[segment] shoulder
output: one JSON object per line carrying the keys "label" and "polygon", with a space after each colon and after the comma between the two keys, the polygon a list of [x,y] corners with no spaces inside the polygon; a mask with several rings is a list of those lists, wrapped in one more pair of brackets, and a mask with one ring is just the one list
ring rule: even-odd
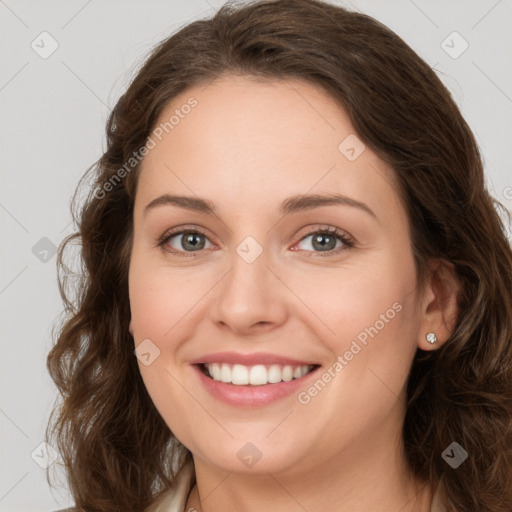
{"label": "shoulder", "polygon": [[[183,512],[185,509],[188,496],[195,482],[195,474],[193,461],[189,460],[180,470],[177,475],[174,487],[162,496],[159,500],[146,510],[146,512]],[[57,510],[51,512],[79,512],[77,508],[73,507]]]}
{"label": "shoulder", "polygon": [[434,493],[431,508],[431,512],[447,512],[447,509],[444,503],[444,495],[442,485],[440,482]]}
{"label": "shoulder", "polygon": [[195,470],[193,461],[189,460],[180,470],[176,476],[176,479],[173,487],[166,492],[159,500],[151,505],[145,512],[185,512],[186,504],[189,495],[195,482]]}

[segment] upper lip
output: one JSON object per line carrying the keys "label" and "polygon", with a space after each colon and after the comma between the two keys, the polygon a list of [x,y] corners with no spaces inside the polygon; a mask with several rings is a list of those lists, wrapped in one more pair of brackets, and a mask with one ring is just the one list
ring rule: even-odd
{"label": "upper lip", "polygon": [[210,364],[217,363],[240,364],[246,366],[252,366],[260,364],[265,365],[270,365],[272,364],[297,366],[306,365],[315,365],[316,363],[305,361],[270,353],[257,353],[245,354],[233,352],[218,352],[216,353],[208,354],[190,361],[190,364]]}

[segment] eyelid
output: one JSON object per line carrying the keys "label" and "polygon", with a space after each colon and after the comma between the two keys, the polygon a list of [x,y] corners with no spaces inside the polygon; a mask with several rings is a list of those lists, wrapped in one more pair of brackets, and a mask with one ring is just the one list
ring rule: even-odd
{"label": "eyelid", "polygon": [[[353,237],[346,232],[336,227],[329,225],[317,225],[317,227],[307,227],[303,230],[308,230],[294,243],[293,247],[307,238],[314,235],[327,233],[332,235],[343,243],[344,247],[326,251],[317,251],[297,250],[308,255],[308,257],[313,256],[327,257],[337,255],[341,252],[354,247],[356,243]],[[214,245],[206,231],[194,225],[185,225],[168,230],[158,240],[156,247],[160,247],[166,252],[178,257],[182,256],[189,257],[201,256],[207,249],[202,249],[198,251],[185,251],[170,249],[164,247],[171,238],[188,233],[195,233],[204,236],[210,243]]]}
{"label": "eyelid", "polygon": [[[158,240],[155,247],[160,247],[167,252],[176,255],[181,255],[186,254],[194,256],[194,252],[179,251],[167,249],[163,247],[170,239],[176,236],[185,234],[186,233],[196,233],[202,235],[207,239],[213,244],[214,243],[210,240],[210,236],[203,229],[198,227],[194,225],[184,225],[166,231]],[[196,251],[201,253],[202,251]]]}
{"label": "eyelid", "polygon": [[325,251],[313,251],[301,250],[301,252],[308,257],[331,257],[338,256],[340,253],[352,248],[356,245],[355,239],[345,231],[330,225],[319,225],[315,228],[307,227],[308,231],[302,236],[299,239],[294,245],[294,246],[311,236],[318,234],[330,234],[343,243],[343,246],[336,249]]}

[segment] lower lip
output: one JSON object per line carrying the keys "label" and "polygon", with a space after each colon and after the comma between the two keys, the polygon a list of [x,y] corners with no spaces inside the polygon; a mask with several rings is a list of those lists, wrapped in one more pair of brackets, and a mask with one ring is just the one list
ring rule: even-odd
{"label": "lower lip", "polygon": [[304,376],[290,381],[256,386],[250,385],[236,385],[224,383],[207,377],[202,371],[199,365],[192,365],[199,377],[201,382],[209,393],[223,402],[232,405],[242,407],[255,407],[269,404],[297,392],[311,376],[317,372],[318,367]]}

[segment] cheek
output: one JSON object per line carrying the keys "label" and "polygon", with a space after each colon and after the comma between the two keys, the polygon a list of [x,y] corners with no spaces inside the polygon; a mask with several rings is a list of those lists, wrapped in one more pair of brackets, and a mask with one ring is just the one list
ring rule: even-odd
{"label": "cheek", "polygon": [[159,281],[151,280],[149,275],[144,278],[135,280],[130,285],[130,305],[135,338],[138,342],[141,337],[151,337],[160,338],[175,324],[179,317],[180,309],[180,304],[184,303],[185,299],[179,289],[175,280],[171,283],[162,279]]}
{"label": "cheek", "polygon": [[313,270],[294,277],[291,286],[298,297],[304,297],[304,302],[312,317],[326,334],[325,339],[333,348],[340,349],[348,348],[347,341],[358,338],[364,345],[365,339],[370,339],[374,337],[385,338],[385,334],[399,330],[404,320],[404,310],[414,298],[414,274],[407,265],[396,271],[381,259],[373,265],[347,266],[318,271]]}
{"label": "cheek", "polygon": [[187,313],[190,309],[192,300],[197,301],[197,290],[195,295],[190,286],[190,279],[180,278],[180,272],[173,272],[172,276],[163,269],[148,263],[148,259],[139,259],[135,253],[132,257],[129,278],[129,294],[133,335],[136,347],[146,346],[151,358],[148,364],[144,364],[143,359],[138,359],[139,371],[153,403],[172,431],[182,439],[187,439],[186,433],[190,428],[188,421],[189,415],[177,414],[176,411],[184,411],[190,408],[190,399],[180,383],[183,379],[176,371],[174,358],[180,339],[187,339],[187,335],[182,330]]}
{"label": "cheek", "polygon": [[[337,386],[358,396],[374,397],[378,388],[387,387],[395,393],[400,393],[409,371],[416,349],[416,331],[417,317],[415,309],[416,291],[415,287],[416,277],[412,258],[390,253],[371,263],[367,262],[363,265],[339,268],[319,280],[319,274],[311,274],[296,285],[299,297],[308,297],[307,306],[313,313],[311,327],[318,334],[322,333],[321,341],[329,349],[333,363],[341,355],[343,370],[335,374],[343,377],[334,379]],[[401,265],[395,264],[401,257]]]}
{"label": "cheek", "polygon": [[322,341],[331,353],[332,362],[319,377],[326,384],[315,382],[311,387],[301,390],[300,400],[312,430],[322,430],[327,437],[348,440],[362,432],[369,432],[400,403],[398,399],[403,393],[412,360],[416,351],[414,309],[415,294],[411,292],[410,282],[414,282],[414,274],[404,267],[401,274],[385,272],[347,273],[344,278],[326,280],[321,293],[308,304],[334,332],[323,337]]}
{"label": "cheek", "polygon": [[148,258],[139,258],[135,255],[132,259],[130,268],[129,289],[131,316],[135,340],[139,341],[144,338],[154,338],[159,341],[164,338],[182,321],[192,314],[208,288],[208,280],[197,267],[192,273],[190,269],[182,268],[170,268],[161,263],[155,264]]}

